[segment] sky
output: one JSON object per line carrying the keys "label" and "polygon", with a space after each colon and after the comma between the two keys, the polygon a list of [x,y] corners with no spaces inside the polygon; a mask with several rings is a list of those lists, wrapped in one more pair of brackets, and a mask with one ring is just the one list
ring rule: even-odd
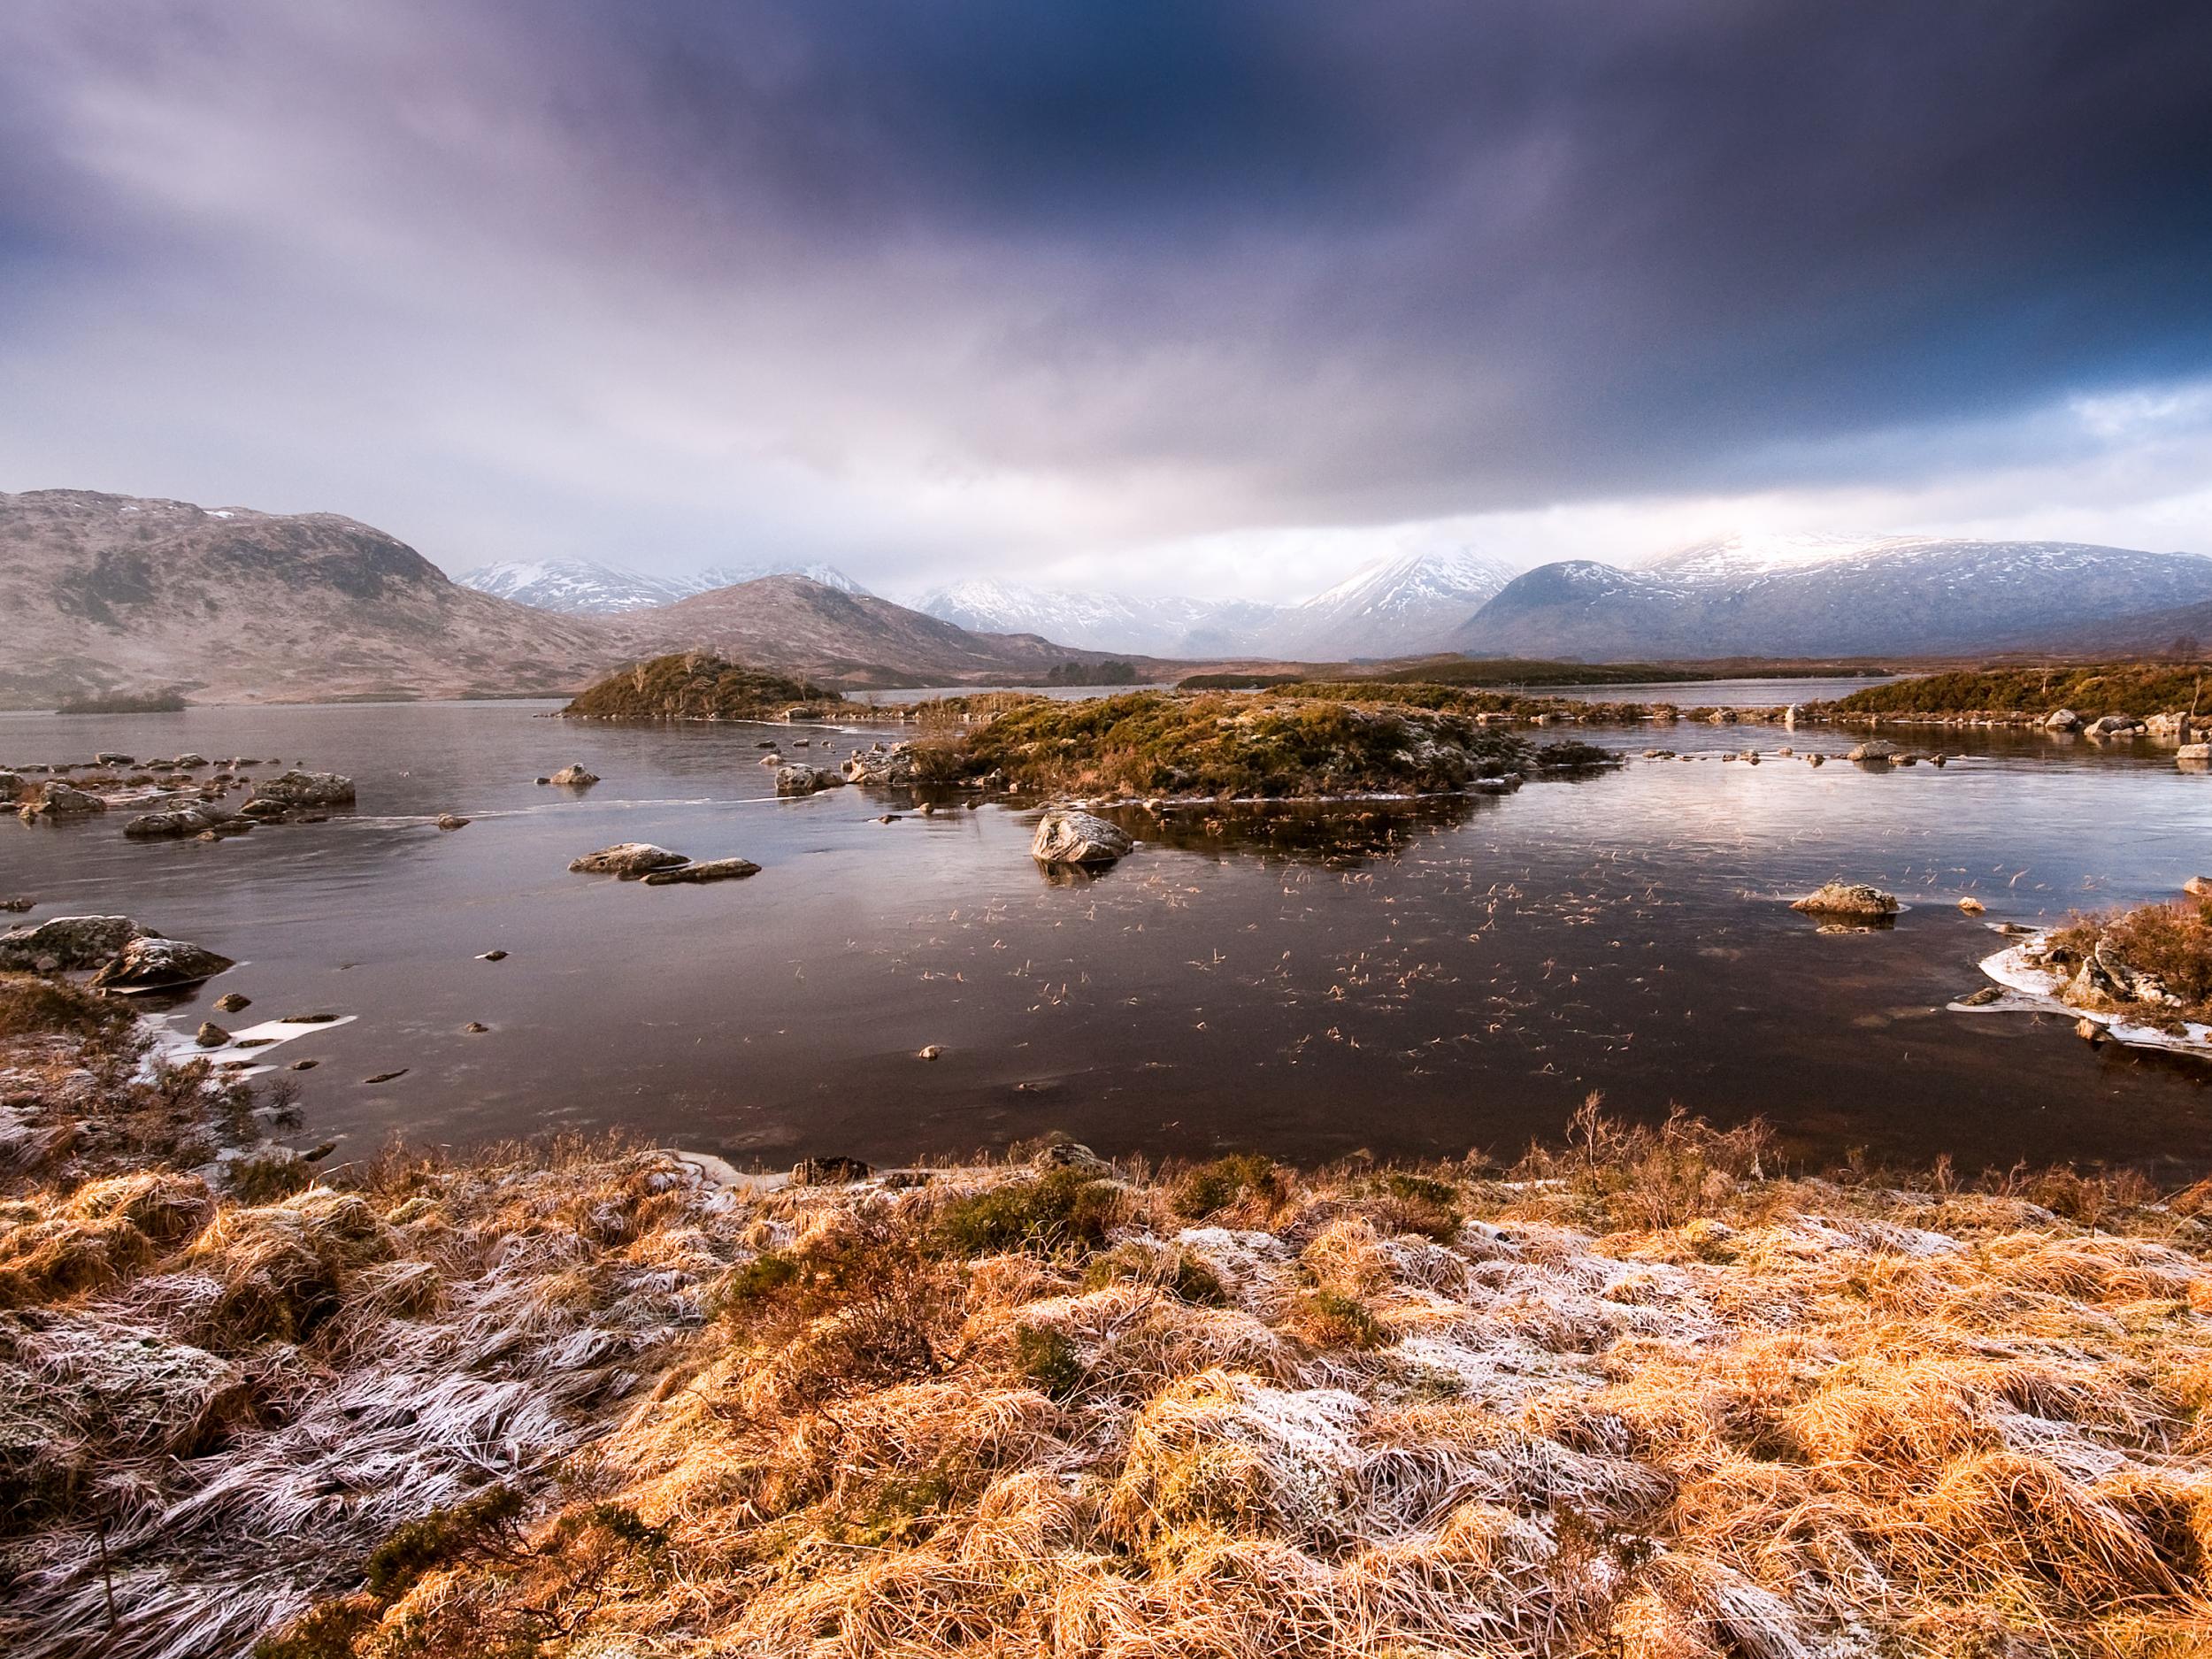
{"label": "sky", "polygon": [[0,7],[0,489],[68,487],[358,518],[397,534],[450,572],[499,559],[587,557],[670,573],[716,564],[823,559],[895,594],[968,575],[1122,591],[1295,598],[1386,551],[1465,547],[1525,565],[1568,557],[1633,562],[1709,534],[1804,530],[2024,536],[2212,553],[2212,13],[2202,1],[1376,0],[11,0]]}

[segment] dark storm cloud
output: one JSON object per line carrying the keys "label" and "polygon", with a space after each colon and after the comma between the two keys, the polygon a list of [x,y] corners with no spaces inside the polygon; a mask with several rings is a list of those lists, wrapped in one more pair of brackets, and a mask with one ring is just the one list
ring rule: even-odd
{"label": "dark storm cloud", "polygon": [[[957,476],[1009,473],[1148,495],[1123,528],[1154,533],[1267,522],[1400,518],[1661,489],[1738,489],[1942,470],[1988,425],[2075,394],[2192,380],[2212,370],[2212,8],[2200,4],[1301,4],[1294,0],[591,4],[572,0],[129,5],[33,4],[1,29],[0,256],[19,283],[61,261],[139,263],[145,283],[200,264],[240,295],[239,330],[262,289],[326,296],[334,324],[403,304],[436,342],[442,290],[456,334],[547,340],[652,400],[730,420],[709,380],[775,396],[790,451],[824,476],[869,471],[876,445]],[[153,160],[168,127],[209,136],[191,173]],[[436,378],[376,347],[365,367]],[[286,182],[288,153],[320,172]]]}

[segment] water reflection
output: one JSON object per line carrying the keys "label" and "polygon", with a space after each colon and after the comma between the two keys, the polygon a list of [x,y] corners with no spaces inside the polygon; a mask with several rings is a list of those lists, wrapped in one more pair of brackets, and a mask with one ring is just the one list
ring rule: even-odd
{"label": "water reflection", "polygon": [[[1592,1088],[1623,1112],[1770,1116],[1804,1149],[1956,1154],[1963,1163],[2125,1157],[2177,1170],[2209,1162],[2201,1069],[2078,1041],[2064,1020],[1947,1013],[1997,941],[1989,928],[2171,893],[2212,845],[2212,788],[2146,744],[2114,749],[2024,732],[1933,733],[1952,764],[1872,771],[1775,758],[1782,746],[1842,757],[1853,733],[1731,725],[1571,730],[1632,756],[1657,744],[1690,755],[1492,797],[1113,813],[1144,844],[1103,878],[1056,879],[1027,856],[1033,814],[958,795],[841,790],[779,802],[759,743],[830,760],[874,733],[824,728],[575,726],[512,704],[194,710],[154,719],[0,717],[0,762],[118,750],[282,755],[357,778],[357,811],[217,842],[127,843],[113,820],[47,829],[0,822],[0,889],[35,893],[45,914],[118,910],[240,959],[238,969],[176,1003],[187,1030],[232,988],[273,1014],[325,1008],[360,1018],[306,1039],[305,1136],[365,1148],[391,1132],[449,1140],[602,1125],[774,1162],[816,1151],[880,1158],[964,1150],[1061,1129],[1102,1147],[1171,1154],[1255,1145],[1291,1156],[1458,1153],[1555,1133]],[[748,882],[655,888],[567,873],[576,855],[630,839],[764,866]],[[1873,881],[1912,905],[1890,929],[1819,933],[1786,902],[1831,879]],[[582,793],[534,783],[573,762],[604,780]]]}

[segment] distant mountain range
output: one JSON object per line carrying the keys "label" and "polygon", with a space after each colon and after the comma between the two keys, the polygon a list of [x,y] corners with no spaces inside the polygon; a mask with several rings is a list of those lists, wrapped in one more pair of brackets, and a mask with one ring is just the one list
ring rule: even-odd
{"label": "distant mountain range", "polygon": [[607,670],[659,652],[711,647],[760,666],[856,686],[955,683],[1039,677],[1048,670],[1102,657],[1038,638],[980,635],[857,590],[796,573],[754,577],[672,602],[599,615],[533,605],[459,584],[388,533],[334,514],[282,515],[74,490],[0,494],[0,706],[35,707],[84,695],[179,689],[196,701],[318,700],[343,697],[507,695],[572,692]]}
{"label": "distant mountain range", "polygon": [[1463,550],[1392,555],[1367,565],[1336,587],[1294,605],[1272,605],[1248,601],[1138,597],[1089,591],[1026,587],[991,579],[972,579],[933,590],[916,601],[918,609],[964,627],[995,632],[1025,632],[1092,649],[1187,659],[1227,657],[1325,660],[1399,657],[1438,649],[1455,629],[1514,577],[1514,566]]}
{"label": "distant mountain range", "polygon": [[797,574],[846,593],[861,594],[868,591],[849,577],[826,564],[795,562],[716,566],[682,576],[659,576],[585,559],[494,563],[461,572],[453,579],[464,587],[553,611],[582,615],[614,615],[676,603],[698,594],[773,575]]}
{"label": "distant mountain range", "polygon": [[1122,658],[1145,678],[1171,678],[1189,664],[1402,657],[1437,650],[1596,661],[1775,657],[2201,654],[2212,638],[2212,558],[2067,543],[1820,537],[1706,542],[1637,569],[1567,560],[1517,576],[1468,555],[1414,555],[1381,562],[1302,604],[1123,600],[971,581],[929,596],[934,615],[868,594],[838,572],[757,576],[654,603],[640,603],[631,573],[589,565],[487,567],[476,580],[560,597],[568,609],[524,603],[457,583],[389,534],[334,514],[279,515],[69,489],[0,496],[0,706],[40,706],[80,695],[178,689],[202,702],[568,692],[609,669],[664,651],[709,648],[764,668],[857,687],[1019,681]]}
{"label": "distant mountain range", "polygon": [[1794,537],[1705,542],[1635,570],[1582,560],[1549,564],[1514,579],[1448,637],[1448,649],[1470,654],[1606,660],[1949,654],[2057,648],[2113,620],[2212,600],[2212,558],[2063,542],[1989,541],[1932,538]]}

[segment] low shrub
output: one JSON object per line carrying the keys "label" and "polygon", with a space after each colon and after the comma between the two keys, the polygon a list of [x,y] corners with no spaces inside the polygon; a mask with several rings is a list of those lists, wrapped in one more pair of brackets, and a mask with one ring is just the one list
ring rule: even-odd
{"label": "low shrub", "polygon": [[1250,1197],[1271,1209],[1286,1199],[1290,1189],[1289,1173],[1263,1154],[1231,1155],[1188,1170],[1176,1179],[1170,1190],[1169,1202],[1175,1213],[1189,1220],[1203,1220]]}
{"label": "low shrub", "polygon": [[1099,1248],[1121,1211],[1121,1197],[1111,1183],[1076,1167],[1063,1167],[1032,1179],[1008,1181],[946,1203],[939,1212],[934,1233],[941,1248],[956,1256],[972,1256],[1018,1250],[1049,1254]]}

